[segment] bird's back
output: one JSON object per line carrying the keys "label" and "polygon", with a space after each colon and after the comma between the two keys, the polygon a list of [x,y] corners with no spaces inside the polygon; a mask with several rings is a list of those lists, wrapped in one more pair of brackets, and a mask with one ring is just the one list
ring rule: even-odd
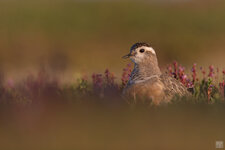
{"label": "bird's back", "polygon": [[164,91],[167,98],[173,98],[175,96],[183,97],[184,96],[189,96],[190,94],[187,89],[181,82],[174,78],[166,74],[162,74],[161,76],[160,74],[160,80],[164,85]]}

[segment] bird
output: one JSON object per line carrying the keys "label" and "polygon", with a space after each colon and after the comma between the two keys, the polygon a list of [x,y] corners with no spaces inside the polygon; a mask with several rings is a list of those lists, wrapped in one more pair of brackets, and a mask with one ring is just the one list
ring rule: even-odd
{"label": "bird", "polygon": [[129,53],[121,58],[127,59],[125,58],[130,58],[134,65],[133,71],[132,71],[129,79],[128,82],[123,90],[123,96],[127,98],[132,98],[136,101],[138,99],[146,99],[150,100],[151,104],[155,105],[166,104],[170,102],[176,96],[182,97],[187,96],[191,95],[190,94],[188,90],[181,82],[165,73],[162,73],[159,67],[158,62],[158,61],[155,50],[151,47],[151,45],[145,42],[138,42],[133,45],[130,49],[130,53]]}

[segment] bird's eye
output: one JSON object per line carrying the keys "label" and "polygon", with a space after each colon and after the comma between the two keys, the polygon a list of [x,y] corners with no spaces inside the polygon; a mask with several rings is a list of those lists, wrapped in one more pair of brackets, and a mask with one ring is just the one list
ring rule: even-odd
{"label": "bird's eye", "polygon": [[143,49],[138,50],[141,52],[139,53],[142,53],[146,50]]}

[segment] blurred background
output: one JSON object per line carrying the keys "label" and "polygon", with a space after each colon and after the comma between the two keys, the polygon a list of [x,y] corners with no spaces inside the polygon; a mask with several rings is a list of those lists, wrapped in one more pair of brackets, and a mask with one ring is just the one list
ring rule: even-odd
{"label": "blurred background", "polygon": [[[123,68],[131,61],[120,59],[123,55],[127,54],[132,44],[143,41],[150,43],[157,53],[161,69],[165,68],[167,64],[176,60],[189,69],[195,63],[199,66],[207,67],[211,64],[225,70],[225,0],[136,0],[129,1],[121,0],[0,0],[0,101],[6,102],[0,105],[0,150],[41,150],[86,149],[95,150],[154,149],[165,149],[169,150],[182,149],[199,149],[210,150],[215,149],[215,141],[225,141],[224,103],[211,105],[207,103],[190,105],[185,103],[171,105],[170,107],[139,107],[132,109],[125,102],[118,94],[103,99],[92,95],[86,98],[82,93],[82,81],[77,88],[71,81],[69,87],[59,86],[58,82],[52,82],[43,70],[36,78],[32,74],[45,67],[52,73],[62,75],[64,80],[69,80],[82,74],[103,73],[106,68],[120,76]],[[6,89],[3,85],[3,79],[2,71],[8,79],[6,83]],[[22,77],[26,79],[15,85],[14,79]],[[89,90],[85,85],[84,89]]]}
{"label": "blurred background", "polygon": [[146,150],[150,149],[165,150],[216,150],[215,145],[216,141],[224,141],[225,137],[225,125],[224,116],[225,112],[224,105],[217,105],[216,107],[191,105],[185,107],[184,105],[174,106],[167,108],[162,108],[147,110],[143,109],[135,110],[111,108],[107,107],[106,108],[98,107],[98,109],[86,105],[85,106],[73,107],[64,109],[59,107],[55,109],[47,109],[43,111],[37,111],[37,108],[33,108],[29,110],[26,109],[22,111],[17,109],[17,115],[13,117],[11,113],[5,116],[0,116],[1,120],[5,119],[4,124],[0,123],[0,129],[1,133],[0,138],[0,146],[2,150],[87,150],[127,150],[125,149],[133,150],[142,149]]}
{"label": "blurred background", "polygon": [[20,0],[0,0],[0,65],[2,70],[6,70],[11,76],[19,76],[21,73],[34,70],[41,65],[48,65],[55,70],[64,71],[69,73],[82,72],[88,73],[104,71],[106,67],[116,73],[121,73],[122,69],[129,61],[121,59],[121,56],[129,52],[131,45],[139,41],[149,42],[156,51],[159,58],[160,66],[162,67],[176,59],[185,66],[189,66],[196,62],[200,66],[207,66],[210,64],[220,67],[224,67],[225,45],[225,2],[221,0],[210,1],[210,0],[199,1],[186,0],[124,1],[102,0]]}

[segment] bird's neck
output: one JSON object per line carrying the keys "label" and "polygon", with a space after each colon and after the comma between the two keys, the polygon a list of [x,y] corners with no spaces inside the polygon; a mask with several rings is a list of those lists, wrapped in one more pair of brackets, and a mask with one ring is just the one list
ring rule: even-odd
{"label": "bird's neck", "polygon": [[153,61],[149,62],[143,62],[136,64],[138,63],[135,63],[133,71],[131,75],[131,79],[129,80],[142,80],[152,76],[159,75],[161,75],[161,72],[159,67],[158,66],[158,62],[156,61]]}

